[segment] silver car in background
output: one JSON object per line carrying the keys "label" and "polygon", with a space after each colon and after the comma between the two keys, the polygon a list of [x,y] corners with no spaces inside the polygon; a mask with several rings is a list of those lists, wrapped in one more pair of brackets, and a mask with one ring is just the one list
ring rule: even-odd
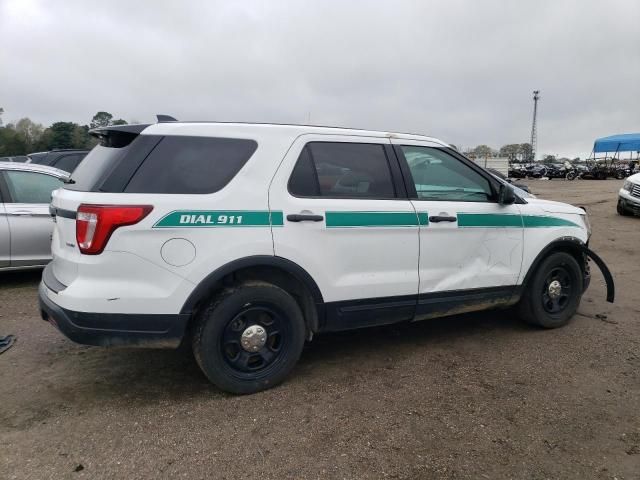
{"label": "silver car in background", "polygon": [[53,227],[53,219],[50,214],[49,207],[52,192],[62,186],[69,176],[67,172],[51,167],[41,165],[12,162],[0,162],[0,270],[15,270],[44,267],[51,259],[51,238]]}

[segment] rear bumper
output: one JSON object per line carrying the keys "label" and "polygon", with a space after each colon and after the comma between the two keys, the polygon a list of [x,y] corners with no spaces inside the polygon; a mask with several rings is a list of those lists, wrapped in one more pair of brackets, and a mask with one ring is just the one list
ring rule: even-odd
{"label": "rear bumper", "polygon": [[100,346],[131,346],[157,348],[177,348],[184,336],[190,315],[186,314],[129,314],[111,313],[105,314],[73,311],[62,308],[51,299],[49,295],[57,293],[48,287],[43,279],[39,287],[39,305],[42,318],[52,324],[67,337],[76,343]]}

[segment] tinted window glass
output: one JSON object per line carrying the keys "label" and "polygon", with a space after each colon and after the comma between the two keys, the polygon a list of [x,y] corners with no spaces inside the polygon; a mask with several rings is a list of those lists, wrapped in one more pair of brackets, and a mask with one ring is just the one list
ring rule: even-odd
{"label": "tinted window glass", "polygon": [[13,203],[41,203],[46,204],[50,203],[52,191],[60,188],[63,184],[62,180],[50,175],[31,172],[15,171],[6,171],[6,178],[10,195]]}
{"label": "tinted window glass", "polygon": [[86,154],[82,153],[83,154],[73,154],[65,155],[56,160],[52,166],[59,169],[63,170],[67,172],[73,172]]}
{"label": "tinted window glass", "polygon": [[256,150],[257,144],[254,140],[203,137],[169,136],[162,139],[145,160],[125,188],[125,192],[138,193],[156,193],[197,194],[212,193],[221,189],[235,176]]}
{"label": "tinted window glass", "polygon": [[90,191],[94,190],[99,181],[107,173],[114,169],[129,150],[130,146],[119,148],[106,147],[99,145],[94,147],[73,172],[71,177],[72,183],[66,184],[65,189],[84,191]]}
{"label": "tinted window glass", "polygon": [[[387,158],[382,145],[372,144],[329,142],[310,142],[304,149],[292,174],[290,189],[292,194],[302,196],[318,196],[338,198],[395,198],[395,191]],[[304,175],[306,177],[304,181],[300,178]]]}
{"label": "tinted window glass", "polygon": [[289,182],[289,190],[292,195],[303,197],[315,197],[320,195],[317,176],[315,170],[308,148],[305,147],[301,153],[292,173]]}
{"label": "tinted window glass", "polygon": [[413,146],[401,146],[402,150],[408,163],[419,199],[426,200],[487,202],[492,199],[493,194],[488,180],[465,164],[447,153],[436,148]]}

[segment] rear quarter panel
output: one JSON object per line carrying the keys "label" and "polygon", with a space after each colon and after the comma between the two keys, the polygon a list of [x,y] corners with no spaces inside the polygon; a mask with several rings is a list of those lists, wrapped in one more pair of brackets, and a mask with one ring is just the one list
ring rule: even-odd
{"label": "rear quarter panel", "polygon": [[[256,255],[274,255],[271,224],[282,224],[281,217],[269,215],[268,194],[269,184],[281,160],[292,141],[292,137],[268,135],[253,137],[232,130],[225,132],[218,129],[214,135],[235,138],[251,138],[257,141],[258,147],[255,153],[225,188],[212,194],[123,194],[63,192],[54,198],[54,204],[58,207],[76,211],[80,203],[152,205],[153,211],[138,224],[117,229],[112,235],[103,253],[96,256],[81,255],[75,243],[71,225],[67,226],[65,239],[54,238],[56,254],[54,262],[77,265],[76,278],[92,277],[92,282],[76,282],[80,285],[102,285],[106,289],[97,301],[102,304],[99,311],[118,312],[133,312],[141,310],[150,313],[178,313],[195,286],[216,269],[236,259]],[[216,224],[221,214],[235,219],[224,224]],[[83,296],[96,295],[95,291],[74,292]],[[181,223],[182,216],[191,220]],[[149,306],[145,311],[145,300]],[[127,291],[127,282],[131,288]]]}

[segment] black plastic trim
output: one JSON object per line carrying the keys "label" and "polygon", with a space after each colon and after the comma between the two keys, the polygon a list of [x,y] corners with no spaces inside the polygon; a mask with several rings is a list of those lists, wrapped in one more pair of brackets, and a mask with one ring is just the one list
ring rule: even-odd
{"label": "black plastic trim", "polygon": [[419,295],[416,311],[416,319],[434,318],[438,317],[507,306],[517,302],[519,298],[514,285],[507,286],[488,287],[428,293]]}
{"label": "black plastic trim", "polygon": [[0,201],[6,203],[12,203],[11,197],[10,194],[7,183],[6,182],[4,171],[0,171]]}
{"label": "black plastic trim", "polygon": [[594,261],[601,271],[603,275],[607,289],[607,293],[606,300],[610,303],[614,303],[615,297],[615,286],[612,274],[602,259],[596,253],[589,249],[586,245],[582,245],[581,247],[583,251],[590,258]]}
{"label": "black plastic trim", "polygon": [[178,314],[133,314],[76,312],[62,308],[48,298],[45,284],[41,283],[39,289],[39,304],[42,318],[55,326],[66,336],[73,341],[81,344],[101,346],[120,346],[125,345],[141,347],[164,348],[177,348],[184,336],[190,315]]}
{"label": "black plastic trim", "polygon": [[42,281],[46,287],[53,291],[54,293],[58,293],[66,289],[67,285],[64,284],[58,280],[55,276],[53,272],[53,268],[51,262],[43,269]]}
{"label": "black plastic trim", "polygon": [[405,183],[399,160],[391,144],[384,144],[384,149],[391,172],[392,180],[396,194],[396,198],[403,199],[407,199],[408,197]]}
{"label": "black plastic trim", "polygon": [[325,322],[321,326],[320,330],[324,332],[348,330],[445,316],[468,312],[508,306],[518,301],[519,297],[515,286],[481,288],[446,291],[403,296],[373,298],[354,300],[331,302],[325,304]]}
{"label": "black plastic trim", "polygon": [[417,302],[417,295],[373,298],[325,303],[325,322],[320,324],[320,332],[332,332],[392,324],[414,319]]}
{"label": "black plastic trim", "polygon": [[69,219],[75,220],[77,216],[77,212],[75,211],[58,208],[51,206],[50,205],[49,210],[51,216],[56,216]]}
{"label": "black plastic trim", "polygon": [[[289,273],[305,285],[311,294],[314,302],[317,306],[323,303],[323,297],[316,283],[308,272],[295,263],[282,257],[263,255],[256,255],[235,260],[217,269],[202,280],[193,291],[187,299],[180,312],[182,314],[191,314],[194,310],[198,303],[209,296],[213,288],[225,277],[238,270],[251,267],[268,266],[279,268]],[[319,319],[321,313],[319,307]]]}

